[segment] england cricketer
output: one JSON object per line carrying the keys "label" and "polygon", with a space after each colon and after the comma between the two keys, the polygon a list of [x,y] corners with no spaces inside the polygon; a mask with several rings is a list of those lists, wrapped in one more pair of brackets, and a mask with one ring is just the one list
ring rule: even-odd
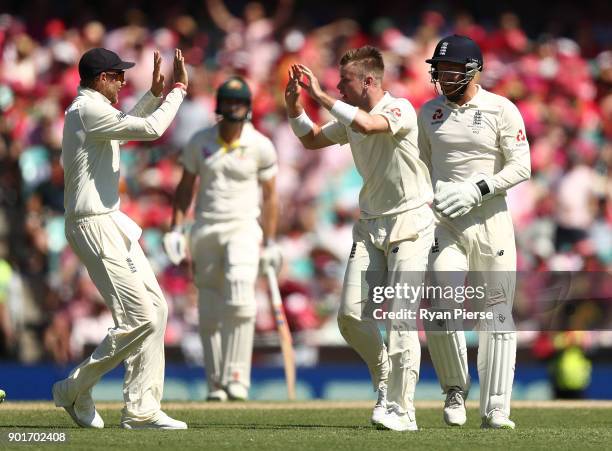
{"label": "england cricketer", "polygon": [[[208,399],[212,401],[243,400],[248,399],[256,306],[255,301],[255,286],[260,260],[262,269],[271,264],[277,270],[281,260],[280,250],[275,240],[278,211],[275,178],[278,169],[276,152],[271,141],[255,129],[250,121],[251,111],[251,93],[245,81],[238,77],[231,77],[218,88],[216,112],[222,119],[214,126],[197,132],[184,149],[182,155],[183,175],[176,190],[172,221],[173,230],[164,236],[164,247],[172,262],[178,264],[186,257],[186,242],[183,231],[186,216],[192,200],[197,178],[200,182],[195,209],[195,224],[191,229],[189,241],[199,299],[199,317],[208,387]],[[263,196],[260,228],[259,186]],[[263,227],[264,246],[260,254]]]}
{"label": "england cricketer", "polygon": [[65,231],[68,243],[84,265],[112,313],[115,325],[90,357],[73,370],[67,378],[54,384],[52,391],[56,406],[64,408],[80,427],[103,428],[104,422],[96,410],[91,395],[92,388],[104,374],[123,361],[125,366],[124,395],[125,406],[122,412],[121,427],[127,429],[186,429],[187,425],[168,416],[160,408],[164,377],[164,335],[167,317],[167,305],[152,269],[138,242],[142,230],[133,221],[119,210],[119,193],[120,141],[135,140],[154,140],[160,137],[169,126],[185,96],[188,78],[181,51],[176,49],[174,60],[174,86],[165,99],[161,98],[165,77],[160,73],[161,59],[158,51],[154,52],[154,68],[151,88],[128,114],[115,109],[119,92],[124,85],[124,72],[135,64],[123,61],[114,52],[101,48],[94,48],[84,53],[79,62],[80,85],[77,96],[66,111],[63,134],[62,155],[65,178]]}
{"label": "england cricketer", "polygon": [[[385,344],[372,314],[372,292],[387,285],[394,286],[403,276],[410,279],[402,282],[421,285],[433,236],[433,213],[429,205],[433,196],[427,167],[418,157],[416,112],[407,100],[393,97],[382,89],[384,64],[380,50],[367,46],[349,51],[340,60],[340,81],[337,87],[343,97],[339,101],[322,90],[316,77],[308,67],[299,64],[292,67],[285,95],[288,115],[293,130],[307,149],[316,149],[332,145],[349,143],[356,166],[363,179],[363,186],[359,195],[360,217],[353,230],[353,244],[345,276],[338,322],[342,335],[367,363],[378,398],[371,420],[376,426],[399,431],[417,430],[413,397],[419,373],[420,346],[416,330],[403,324],[387,324],[387,340]],[[334,119],[321,127],[310,120],[299,101],[300,89],[305,89],[313,99],[330,112]],[[389,308],[394,309],[400,300],[395,298]]]}
{"label": "england cricketer", "polygon": [[[516,354],[516,332],[512,329],[511,312],[515,287],[516,253],[512,220],[506,205],[505,194],[508,189],[530,177],[530,155],[523,120],[516,106],[507,99],[487,91],[476,83],[476,76],[483,68],[482,53],[476,43],[467,37],[455,35],[442,39],[436,47],[432,58],[427,60],[431,67],[432,83],[441,88],[441,95],[426,103],[419,113],[419,147],[423,158],[429,168],[435,189],[434,205],[438,219],[430,260],[430,267],[437,285],[462,284],[466,276],[487,289],[483,305],[497,315],[493,327],[479,324],[478,370],[480,383],[480,411],[483,428],[515,428],[510,418],[510,402]],[[437,330],[427,329],[428,348],[443,391],[447,395],[444,410],[444,419],[448,425],[463,425],[466,420],[465,400],[470,386],[464,332],[452,326]]]}

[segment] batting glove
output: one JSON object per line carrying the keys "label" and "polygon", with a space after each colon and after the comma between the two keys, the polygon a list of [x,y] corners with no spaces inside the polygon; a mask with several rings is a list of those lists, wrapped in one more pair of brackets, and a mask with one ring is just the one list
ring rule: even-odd
{"label": "batting glove", "polygon": [[172,231],[165,233],[163,237],[163,247],[170,261],[175,265],[180,264],[186,257],[186,251],[187,243],[181,227],[175,227]]}
{"label": "batting glove", "polygon": [[281,249],[279,245],[273,242],[271,242],[262,250],[260,258],[260,267],[264,274],[268,267],[272,267],[277,272],[279,271],[282,263],[282,256]]}
{"label": "batting glove", "polygon": [[468,213],[473,207],[481,205],[483,201],[487,200],[494,195],[494,186],[492,182],[483,175],[478,174],[463,182],[438,182],[436,185],[436,192],[434,196],[434,203],[437,210],[443,215],[452,219],[462,216]]}

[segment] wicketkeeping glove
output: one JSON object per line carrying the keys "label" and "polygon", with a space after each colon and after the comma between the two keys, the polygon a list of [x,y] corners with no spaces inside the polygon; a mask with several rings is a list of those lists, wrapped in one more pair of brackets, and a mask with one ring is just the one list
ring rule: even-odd
{"label": "wicketkeeping glove", "polygon": [[180,227],[175,227],[172,231],[165,233],[163,237],[163,247],[170,261],[175,265],[181,264],[179,263],[186,258],[186,245],[187,247],[186,239]]}
{"label": "wicketkeeping glove", "polygon": [[282,260],[282,256],[281,249],[279,245],[275,243],[270,243],[262,250],[260,258],[260,267],[264,274],[268,266],[272,266],[277,273],[281,266]]}
{"label": "wicketkeeping glove", "polygon": [[492,182],[482,175],[478,174],[463,182],[445,182],[439,181],[436,185],[436,192],[434,196],[434,200],[435,208],[443,215],[453,219],[465,215],[474,207],[482,204],[483,201],[488,199],[494,195],[494,187]]}

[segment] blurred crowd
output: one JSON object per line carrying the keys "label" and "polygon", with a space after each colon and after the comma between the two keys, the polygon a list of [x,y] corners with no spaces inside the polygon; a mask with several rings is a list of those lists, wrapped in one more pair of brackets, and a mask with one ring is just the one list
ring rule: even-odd
{"label": "blurred crowd", "polygon": [[[253,91],[253,123],[276,144],[280,167],[277,182],[281,205],[279,242],[283,248],[284,264],[280,277],[282,294],[292,328],[301,344],[342,343],[335,320],[344,267],[350,250],[352,221],[358,216],[357,201],[361,182],[346,146],[307,152],[293,135],[286,119],[283,96],[289,66],[298,61],[310,66],[330,93],[336,93],[339,57],[348,49],[370,43],[383,49],[386,64],[385,87],[396,96],[408,98],[417,109],[435,94],[425,61],[441,37],[454,32],[471,36],[483,48],[485,65],[481,85],[516,102],[524,118],[531,147],[532,179],[510,190],[507,198],[515,222],[520,271],[611,271],[612,263],[612,37],[603,29],[580,23],[571,36],[524,29],[517,14],[507,12],[479,24],[467,13],[444,14],[424,10],[409,27],[386,17],[371,18],[367,25],[348,17],[332,21],[306,20],[296,13],[292,0],[280,0],[267,10],[258,2],[247,3],[241,15],[229,11],[221,0],[207,0],[195,17],[169,8],[164,26],[150,24],[144,11],[133,8],[121,13],[124,25],[110,27],[97,20],[65,20],[51,17],[35,25],[11,13],[0,15],[0,323],[2,355],[29,362],[47,359],[62,363],[81,358],[85,345],[99,342],[113,322],[90,279],[66,243],[63,226],[63,174],[60,159],[64,110],[74,97],[79,81],[77,66],[80,55],[91,47],[104,46],[137,65],[126,73],[127,86],[121,91],[119,108],[126,112],[150,86],[154,48],[164,56],[164,71],[169,74],[174,47],[182,48],[190,71],[189,93],[169,131],[158,142],[125,144],[121,157],[121,209],[144,228],[142,242],[171,306],[165,343],[181,348],[188,360],[201,361],[197,323],[197,299],[188,264],[172,266],[162,251],[161,236],[169,227],[172,196],[182,169],[176,163],[182,147],[196,130],[214,124],[214,90],[229,74],[244,75]],[[259,289],[258,329],[262,343],[274,328],[263,283]],[[326,113],[304,98],[312,120],[326,120]],[[525,310],[530,296],[518,297],[518,311]],[[205,14],[206,26],[195,19]]]}

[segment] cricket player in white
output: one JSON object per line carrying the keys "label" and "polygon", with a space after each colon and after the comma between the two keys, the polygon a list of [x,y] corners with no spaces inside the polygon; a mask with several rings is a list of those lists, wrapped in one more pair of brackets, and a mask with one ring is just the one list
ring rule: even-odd
{"label": "cricket player in white", "polygon": [[169,126],[185,96],[188,79],[181,51],[176,49],[174,61],[174,87],[163,100],[164,75],[160,74],[161,58],[158,51],[154,53],[153,85],[128,115],[111,106],[118,102],[118,94],[124,83],[124,71],[135,64],[123,61],[112,51],[95,47],[84,54],[79,63],[81,82],[78,95],[66,111],[63,136],[62,155],[65,178],[65,232],[69,244],[85,266],[111,312],[115,325],[90,357],[73,370],[67,378],[54,384],[52,392],[56,406],[64,408],[80,427],[102,428],[105,424],[96,410],[91,395],[92,388],[104,374],[123,361],[125,365],[124,396],[125,406],[122,412],[121,427],[128,429],[156,428],[161,429],[186,429],[187,425],[166,415],[160,408],[164,377],[164,335],[167,317],[167,305],[152,269],[138,242],[142,230],[130,218],[120,212],[118,188],[119,181],[120,141],[135,140],[154,140],[160,137]]}
{"label": "cricket player in white", "polygon": [[[504,199],[507,190],[530,177],[530,154],[523,121],[518,109],[507,99],[487,91],[477,84],[475,76],[483,67],[482,52],[470,38],[454,35],[441,40],[429,62],[432,66],[432,83],[439,83],[442,94],[425,104],[419,112],[419,145],[421,154],[429,168],[435,189],[434,205],[438,219],[429,265],[437,285],[463,285],[466,274],[487,286],[484,306],[496,315],[492,325],[479,324],[478,370],[480,383],[480,412],[484,428],[514,428],[514,423],[509,419],[516,350],[516,333],[513,329],[511,311],[515,288],[516,254],[513,224]],[[442,388],[447,395],[443,418],[450,425],[463,425],[466,420],[465,401],[470,385],[464,332],[455,327],[448,327],[443,330],[427,330],[428,347]]]}
{"label": "cricket player in white", "polygon": [[[217,112],[222,118],[215,126],[196,132],[184,149],[181,159],[184,170],[175,195],[172,222],[173,230],[164,236],[164,246],[171,261],[177,265],[186,257],[186,241],[182,230],[193,196],[196,180],[200,179],[195,212],[195,223],[190,232],[190,248],[193,262],[195,282],[198,288],[200,325],[208,387],[208,401],[243,400],[248,399],[256,311],[255,286],[260,260],[263,270],[268,264],[278,269],[281,260],[280,249],[274,242],[278,215],[278,204],[275,186],[275,177],[278,170],[276,152],[271,141],[255,129],[249,120],[251,112],[251,93],[245,81],[238,77],[231,77],[217,89]],[[260,215],[259,194],[260,185],[263,196],[261,227],[257,221]],[[263,228],[264,247],[260,255]]]}
{"label": "cricket player in white", "polygon": [[[368,366],[378,396],[371,422],[381,427],[399,431],[417,430],[413,398],[419,372],[421,350],[416,329],[408,324],[388,324],[386,346],[372,314],[372,291],[377,287],[393,286],[397,283],[421,284],[432,239],[434,217],[429,204],[433,196],[427,166],[420,160],[417,144],[416,111],[406,99],[394,98],[382,88],[384,65],[381,53],[375,48],[368,46],[346,52],[340,62],[340,81],[338,85],[343,100],[337,100],[324,92],[310,69],[302,65],[292,66],[285,96],[290,124],[306,148],[316,149],[332,145],[349,143],[356,166],[364,181],[359,198],[361,216],[353,230],[353,246],[346,271],[338,321],[343,338],[360,354]],[[300,87],[305,89],[312,98],[337,118],[320,127],[310,120],[299,102]],[[402,300],[395,297],[389,310],[397,310]]]}

